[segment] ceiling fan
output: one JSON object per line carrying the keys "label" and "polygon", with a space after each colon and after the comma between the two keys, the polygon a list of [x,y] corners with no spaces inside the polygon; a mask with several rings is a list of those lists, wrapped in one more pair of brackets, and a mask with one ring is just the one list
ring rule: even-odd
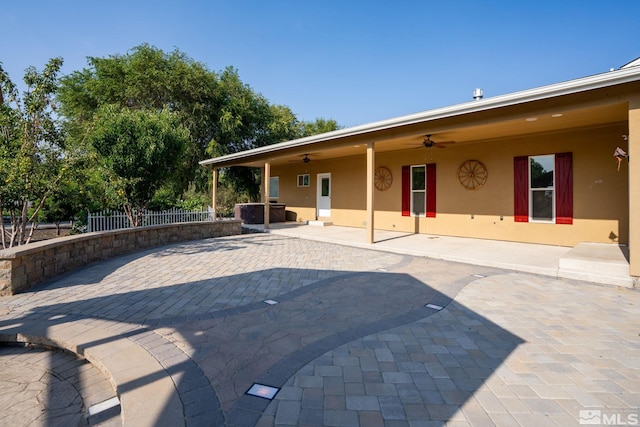
{"label": "ceiling fan", "polygon": [[[303,163],[307,164],[308,163],[311,161],[311,158],[309,158],[309,154],[304,154],[304,157],[301,159]],[[301,161],[297,159],[295,160],[289,160],[289,162],[297,162]]]}
{"label": "ceiling fan", "polygon": [[430,148],[434,147],[441,148],[446,148],[446,144],[447,145],[455,144],[455,141],[443,141],[437,142],[432,140],[430,134],[427,134],[422,142],[423,146],[426,148]]}

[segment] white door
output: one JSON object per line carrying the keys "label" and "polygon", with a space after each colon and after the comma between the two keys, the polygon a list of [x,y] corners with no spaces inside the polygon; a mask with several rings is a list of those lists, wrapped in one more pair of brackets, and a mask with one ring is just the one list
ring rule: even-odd
{"label": "white door", "polygon": [[323,173],[317,175],[317,217],[331,217],[331,173]]}

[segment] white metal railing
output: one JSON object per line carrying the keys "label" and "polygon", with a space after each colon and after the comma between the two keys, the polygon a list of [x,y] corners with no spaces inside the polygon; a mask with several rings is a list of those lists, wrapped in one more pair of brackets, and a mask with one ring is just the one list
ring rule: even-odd
{"label": "white metal railing", "polygon": [[[160,225],[187,222],[213,221],[214,219],[212,208],[193,211],[185,211],[181,209],[172,209],[158,212],[150,211],[145,211],[142,215],[141,226]],[[119,229],[130,228],[131,226],[129,219],[124,212],[105,210],[100,212],[94,213],[89,212],[87,223],[87,232],[106,231]]]}

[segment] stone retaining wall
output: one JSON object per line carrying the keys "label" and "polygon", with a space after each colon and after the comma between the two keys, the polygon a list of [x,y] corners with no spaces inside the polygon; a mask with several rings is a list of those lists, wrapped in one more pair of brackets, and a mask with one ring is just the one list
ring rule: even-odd
{"label": "stone retaining wall", "polygon": [[82,234],[43,241],[0,251],[0,295],[12,295],[26,290],[37,283],[90,263],[148,248],[165,245],[178,242],[242,234],[241,221],[226,220],[222,221],[185,223],[135,228]]}

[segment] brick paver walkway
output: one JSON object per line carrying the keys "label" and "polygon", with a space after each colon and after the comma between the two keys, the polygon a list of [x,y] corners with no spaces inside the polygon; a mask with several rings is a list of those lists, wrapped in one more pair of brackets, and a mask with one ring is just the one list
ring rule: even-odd
{"label": "brick paver walkway", "polygon": [[[273,235],[255,234],[172,245],[94,264],[21,294],[0,299],[0,334],[18,333],[28,325],[45,322],[64,326],[65,322],[108,330],[136,344],[159,362],[179,393],[186,425],[261,425],[392,426],[459,425],[578,425],[580,410],[600,411],[600,416],[635,416],[640,406],[640,292],[495,269],[367,250]],[[244,394],[254,382],[282,388],[273,401]],[[162,425],[166,414],[150,414],[150,425]],[[140,377],[125,386],[131,388],[152,380]],[[0,411],[12,401],[2,399]],[[0,353],[0,367],[8,358]]]}

